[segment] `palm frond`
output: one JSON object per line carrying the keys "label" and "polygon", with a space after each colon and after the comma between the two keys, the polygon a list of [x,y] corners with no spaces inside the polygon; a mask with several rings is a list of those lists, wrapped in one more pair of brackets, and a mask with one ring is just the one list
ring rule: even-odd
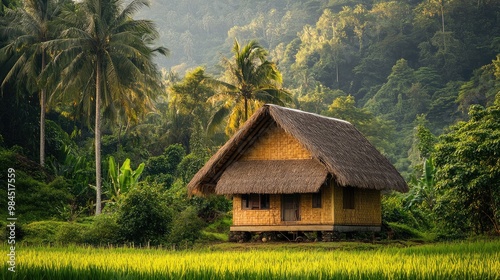
{"label": "palm frond", "polygon": [[149,1],[147,0],[133,0],[124,8],[120,14],[116,19],[118,22],[122,22],[127,20],[128,18],[132,18],[138,11],[144,7],[149,7]]}
{"label": "palm frond", "polygon": [[224,103],[217,106],[218,110],[212,115],[208,123],[207,127],[207,131],[208,133],[213,134],[216,130],[220,126],[230,113],[233,109],[226,103]]}
{"label": "palm frond", "polygon": [[234,85],[220,80],[214,79],[210,77],[205,77],[202,82],[217,89],[219,89],[219,91],[226,94],[229,93],[236,93],[240,90]]}
{"label": "palm frond", "polygon": [[246,120],[246,116],[266,102],[283,105],[292,101],[291,96],[285,91],[280,88],[282,81],[281,73],[277,69],[276,64],[266,59],[268,52],[257,41],[252,40],[242,47],[235,38],[232,50],[234,55],[232,59],[222,58],[222,64],[226,69],[227,81],[217,80],[207,80],[207,83],[217,87],[220,92],[211,98],[213,100],[219,99],[223,96],[232,96],[234,103],[226,127],[226,134],[231,134]]}
{"label": "palm frond", "polygon": [[262,102],[274,104],[282,106],[293,101],[293,99],[290,93],[286,91],[281,89],[271,88],[261,88],[263,89],[259,89],[259,91],[255,92],[255,99]]}
{"label": "palm frond", "polygon": [[15,62],[13,66],[11,68],[7,73],[1,85],[2,89],[4,87],[6,83],[16,76],[20,68],[22,68],[25,64],[26,66],[27,56],[26,54],[22,54]]}

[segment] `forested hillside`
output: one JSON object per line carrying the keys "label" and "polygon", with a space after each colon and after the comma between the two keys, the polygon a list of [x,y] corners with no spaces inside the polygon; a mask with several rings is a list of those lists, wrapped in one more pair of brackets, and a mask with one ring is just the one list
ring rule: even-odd
{"label": "forested hillside", "polygon": [[[469,234],[500,233],[500,131],[500,0],[302,0],[251,1],[235,0],[194,1],[152,0],[148,8],[145,1],[6,0],[1,3],[0,64],[0,167],[18,169],[19,213],[29,232],[37,232],[40,220],[78,221],[84,224],[79,230],[89,233],[87,243],[152,240],[157,243],[194,242],[203,233],[208,240],[227,228],[227,213],[232,202],[223,197],[188,198],[185,186],[208,159],[245,121],[263,103],[273,103],[346,120],[354,124],[397,168],[412,188],[408,194],[386,194],[383,204],[383,221],[447,237],[462,237]],[[159,231],[139,232],[146,215]],[[134,206],[137,200],[149,201],[152,206],[139,209]],[[250,79],[240,78],[238,70],[253,75]],[[112,231],[101,231],[102,224],[111,224]],[[104,214],[90,219],[102,206]],[[0,176],[4,185],[6,173]]]}
{"label": "forested hillside", "polygon": [[259,0],[250,2],[246,1],[218,0],[209,2],[200,0],[190,1],[156,0],[151,2],[151,9],[143,9],[137,16],[151,19],[157,24],[160,34],[159,43],[169,47],[172,52],[170,57],[159,60],[160,66],[168,69],[173,68],[182,71],[199,65],[203,65],[213,70],[219,62],[221,53],[228,56],[235,36],[244,41],[251,39],[257,39],[267,48],[273,48],[280,43],[288,43],[293,40],[306,24],[314,24],[321,13],[322,1],[267,1]]}
{"label": "forested hillside", "polygon": [[[496,1],[368,1],[331,0],[327,1],[221,1],[204,2],[154,1],[149,9],[143,9],[141,16],[154,19],[160,31],[160,42],[170,48],[171,55],[158,63],[183,77],[185,70],[202,65],[209,72],[217,76],[220,72],[219,63],[221,55],[228,56],[234,39],[244,42],[254,38],[267,49],[283,74],[285,87],[295,94],[297,107],[318,113],[325,113],[335,97],[353,95],[349,102],[390,123],[384,124],[388,132],[370,136],[403,172],[409,172],[407,154],[411,144],[411,133],[417,115],[425,114],[433,132],[438,133],[458,119],[464,119],[470,104],[491,105],[497,90],[493,81],[493,62],[500,48],[498,13],[500,3]],[[342,110],[338,101],[329,111]],[[400,140],[394,147],[394,137]]]}

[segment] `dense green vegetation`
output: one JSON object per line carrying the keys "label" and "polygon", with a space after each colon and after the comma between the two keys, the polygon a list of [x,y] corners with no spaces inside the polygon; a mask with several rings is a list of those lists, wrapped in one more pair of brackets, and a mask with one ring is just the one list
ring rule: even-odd
{"label": "dense green vegetation", "polygon": [[18,237],[29,243],[75,243],[98,244],[133,242],[143,244],[193,244],[199,239],[220,239],[228,230],[231,202],[223,197],[188,197],[185,186],[208,159],[242,124],[250,113],[267,101],[350,121],[391,161],[406,179],[411,188],[409,194],[385,193],[383,200],[383,221],[406,238],[459,238],[480,234],[500,234],[500,48],[500,2],[491,0],[374,1],[370,0],[245,1],[231,0],[201,1],[153,1],[149,9],[145,0],[123,1],[7,0],[0,3],[0,82],[0,183],[7,184],[6,169],[16,169],[16,215],[19,219]]}
{"label": "dense green vegetation", "polygon": [[15,274],[8,272],[4,264],[0,273],[4,279],[121,279],[125,278],[132,279],[496,279],[500,277],[499,242],[473,242],[438,244],[403,248],[394,246],[383,247],[363,244],[342,244],[343,249],[339,250],[336,243],[316,243],[306,246],[287,247],[268,246],[233,248],[219,248],[215,246],[209,250],[203,249],[178,251],[156,250],[141,250],[128,248],[110,249],[82,248],[50,248],[44,247],[24,248],[20,250],[19,265]]}

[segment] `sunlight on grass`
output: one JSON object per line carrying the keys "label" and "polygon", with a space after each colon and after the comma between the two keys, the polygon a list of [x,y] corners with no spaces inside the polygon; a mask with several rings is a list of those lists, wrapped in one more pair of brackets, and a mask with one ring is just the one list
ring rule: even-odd
{"label": "sunlight on grass", "polygon": [[400,248],[394,247],[380,247],[370,250],[344,250],[340,247],[334,247],[330,250],[325,246],[288,249],[284,247],[272,249],[225,250],[215,250],[205,249],[178,251],[125,249],[102,249],[77,247],[63,248],[20,248],[18,252],[18,266],[14,275],[6,270],[5,264],[2,273],[3,279],[78,279],[140,278],[145,279],[325,279],[337,278],[346,279],[500,279],[500,241],[468,243],[447,243]]}

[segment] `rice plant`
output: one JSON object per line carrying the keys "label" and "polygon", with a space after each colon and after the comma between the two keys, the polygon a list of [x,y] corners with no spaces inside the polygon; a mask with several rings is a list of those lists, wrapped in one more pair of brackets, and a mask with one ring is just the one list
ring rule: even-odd
{"label": "rice plant", "polygon": [[231,251],[225,250],[195,250],[173,251],[150,249],[112,249],[73,247],[63,248],[32,247],[20,248],[17,252],[16,273],[7,271],[7,264],[1,269],[2,279],[191,279],[500,279],[500,241],[457,243],[444,243],[410,247],[406,248],[382,247],[372,250],[325,250],[325,247],[312,248],[274,249],[269,248]]}

